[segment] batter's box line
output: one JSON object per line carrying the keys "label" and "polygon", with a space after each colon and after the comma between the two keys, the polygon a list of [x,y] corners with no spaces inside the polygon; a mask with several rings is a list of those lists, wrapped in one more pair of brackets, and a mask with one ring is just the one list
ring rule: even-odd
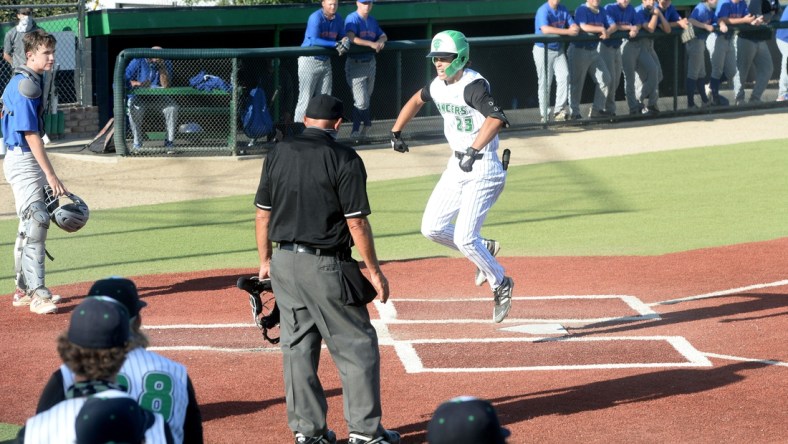
{"label": "batter's box line", "polygon": [[[544,300],[611,299],[619,299],[632,309],[638,315],[632,316],[609,317],[599,318],[562,319],[546,319],[514,318],[510,317],[504,320],[503,323],[557,323],[575,325],[608,322],[627,322],[649,320],[661,320],[660,315],[638,298],[630,295],[556,295],[554,296],[542,296],[512,297],[513,301]],[[444,304],[472,302],[492,302],[491,298],[435,299],[397,298],[399,299],[389,299],[388,303],[384,304],[378,301],[374,302],[383,323],[390,324],[455,324],[478,323],[491,323],[486,319],[437,319],[433,320],[419,319],[397,319],[396,302],[440,303]]]}
{"label": "batter's box line", "polygon": [[[623,336],[619,337],[548,338],[485,338],[463,339],[404,340],[394,341],[394,347],[407,373],[479,373],[525,371],[599,370],[617,369],[653,368],[699,367],[712,367],[713,365],[706,356],[689,343],[684,337],[676,336]],[[567,342],[631,341],[665,341],[687,360],[683,362],[583,364],[532,366],[457,368],[429,368],[425,367],[414,345],[423,344],[444,344],[453,343],[474,344],[485,343],[544,342],[544,341]]]}

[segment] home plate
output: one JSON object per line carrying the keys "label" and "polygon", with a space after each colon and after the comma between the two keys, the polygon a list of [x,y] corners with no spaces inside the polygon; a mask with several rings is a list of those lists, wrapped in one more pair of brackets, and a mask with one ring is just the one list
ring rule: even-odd
{"label": "home plate", "polygon": [[561,324],[555,324],[548,323],[544,324],[526,324],[502,328],[499,330],[503,331],[521,333],[536,335],[558,335],[567,334],[567,332]]}

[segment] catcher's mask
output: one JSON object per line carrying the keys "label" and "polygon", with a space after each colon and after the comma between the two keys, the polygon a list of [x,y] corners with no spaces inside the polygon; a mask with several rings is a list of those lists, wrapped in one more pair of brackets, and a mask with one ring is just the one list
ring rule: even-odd
{"label": "catcher's mask", "polygon": [[252,310],[253,321],[261,330],[264,339],[274,345],[278,344],[280,340],[279,336],[271,338],[268,334],[269,330],[275,329],[280,324],[280,313],[274,297],[270,279],[259,280],[257,276],[251,277],[240,277],[237,281],[236,287],[249,293],[249,299]]}
{"label": "catcher's mask", "polygon": [[89,209],[87,205],[81,198],[74,194],[70,193],[63,197],[68,199],[72,202],[61,205],[57,196],[55,197],[51,188],[49,185],[44,185],[45,202],[52,221],[59,227],[67,232],[76,232],[86,225],[89,218]]}

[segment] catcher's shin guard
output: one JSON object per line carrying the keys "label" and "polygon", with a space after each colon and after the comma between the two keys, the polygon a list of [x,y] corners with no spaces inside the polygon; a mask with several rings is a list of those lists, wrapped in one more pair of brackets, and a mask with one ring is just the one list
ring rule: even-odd
{"label": "catcher's shin guard", "polygon": [[44,202],[37,201],[32,203],[23,215],[24,235],[20,260],[21,266],[21,271],[25,282],[28,289],[35,289],[44,286],[45,282],[45,268],[44,261],[46,252],[45,249],[45,243],[50,223],[50,218]]}

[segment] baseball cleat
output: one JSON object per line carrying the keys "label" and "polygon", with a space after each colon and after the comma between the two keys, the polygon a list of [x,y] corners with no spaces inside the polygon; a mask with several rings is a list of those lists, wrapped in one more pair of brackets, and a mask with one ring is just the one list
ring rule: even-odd
{"label": "baseball cleat", "polygon": [[334,444],[337,442],[336,435],[332,430],[328,430],[324,435],[313,437],[309,437],[299,432],[295,434],[295,444]]}
{"label": "baseball cleat", "polygon": [[[493,257],[497,256],[497,255],[500,250],[500,243],[497,241],[489,239],[482,239],[485,246]],[[475,278],[475,286],[481,286],[486,282],[487,278],[485,274],[480,270],[482,269],[477,268]]]}
{"label": "baseball cleat", "polygon": [[[31,305],[32,300],[32,296],[27,294],[25,290],[17,287],[13,296],[12,305],[16,307],[28,306]],[[62,298],[60,295],[55,294],[51,294],[48,289],[44,288],[45,293],[41,295],[43,299],[49,299],[52,303],[56,304],[60,302]],[[39,289],[39,293],[43,290]]]}
{"label": "baseball cleat", "polygon": [[511,308],[512,296],[514,282],[511,277],[504,277],[503,282],[493,291],[494,299],[494,304],[493,319],[495,323],[500,323],[506,318]]}
{"label": "baseball cleat", "polygon": [[370,436],[353,432],[349,434],[348,444],[398,444],[402,441],[400,435],[397,431],[383,429],[384,430],[381,436],[374,438]]}
{"label": "baseball cleat", "polygon": [[32,297],[30,304],[30,311],[37,314],[52,314],[57,312],[57,306],[49,299],[44,299],[37,295]]}

